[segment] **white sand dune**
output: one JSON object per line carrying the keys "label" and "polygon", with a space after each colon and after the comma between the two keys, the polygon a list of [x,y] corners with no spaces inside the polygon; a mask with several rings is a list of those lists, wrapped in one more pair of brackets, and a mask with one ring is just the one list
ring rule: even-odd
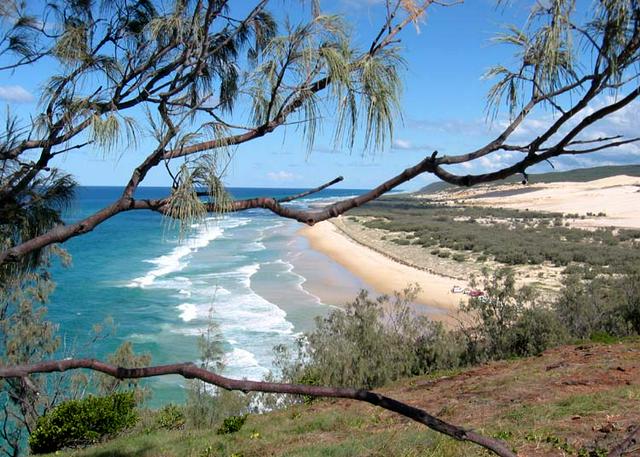
{"label": "white sand dune", "polygon": [[[587,218],[575,221],[574,225],[588,227],[610,226],[628,228],[640,228],[640,178],[622,175],[582,183],[568,182],[532,184],[528,185],[535,190],[523,194],[500,197],[482,197],[482,192],[476,193],[473,199],[466,202],[479,205],[552,212],[575,213],[581,215],[605,213],[606,217]],[[499,190],[522,188],[522,185],[513,185],[499,186]],[[490,191],[494,192],[498,190],[494,186]]]}

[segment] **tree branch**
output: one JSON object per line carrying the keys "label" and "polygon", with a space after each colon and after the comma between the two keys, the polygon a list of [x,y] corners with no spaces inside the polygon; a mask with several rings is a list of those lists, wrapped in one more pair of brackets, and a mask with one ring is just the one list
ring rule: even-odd
{"label": "tree branch", "polygon": [[233,202],[233,211],[242,211],[254,208],[262,208],[267,209],[282,217],[293,219],[311,226],[319,222],[335,217],[375,199],[387,192],[425,172],[434,172],[435,168],[434,161],[435,153],[412,167],[406,169],[399,174],[360,196],[339,201],[316,210],[305,210],[281,205],[276,199],[263,197]]}
{"label": "tree branch", "polygon": [[333,180],[313,189],[294,195],[277,199],[278,203],[282,203],[289,202],[294,200],[303,198],[307,196],[321,191],[335,184],[344,180],[343,176],[338,176]]}
{"label": "tree branch", "polygon": [[627,437],[626,439],[612,449],[606,457],[621,457],[626,454],[630,447],[639,443],[640,433],[640,426],[636,426],[631,429],[631,433]]}
{"label": "tree branch", "polygon": [[259,392],[285,394],[306,395],[316,397],[343,398],[365,402],[402,415],[457,440],[475,443],[501,457],[516,457],[515,453],[503,442],[443,421],[423,410],[378,393],[359,389],[315,386],[231,379],[198,367],[191,363],[185,363],[135,368],[123,368],[92,359],[67,359],[41,362],[37,364],[8,367],[0,367],[0,378],[24,377],[30,374],[60,372],[77,369],[87,369],[100,372],[118,379],[137,379],[176,374],[188,379],[198,379],[210,384],[229,390],[238,390],[244,392]]}
{"label": "tree branch", "polygon": [[[343,176],[339,176],[331,181],[312,189],[310,189],[301,193],[281,198],[276,200],[279,203],[283,203],[293,201],[321,191],[335,184],[344,180]],[[200,197],[204,197],[209,196],[209,193],[201,191],[196,193]]]}

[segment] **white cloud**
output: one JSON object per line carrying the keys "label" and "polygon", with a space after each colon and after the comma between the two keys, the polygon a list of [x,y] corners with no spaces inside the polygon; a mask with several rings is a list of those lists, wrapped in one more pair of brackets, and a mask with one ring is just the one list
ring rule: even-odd
{"label": "white cloud", "polygon": [[283,170],[279,170],[281,171],[267,173],[267,176],[270,180],[275,181],[290,181],[296,179],[298,176],[292,173]]}
{"label": "white cloud", "polygon": [[[581,140],[592,140],[620,135],[625,139],[640,137],[640,128],[638,122],[640,118],[640,101],[634,101],[628,105],[596,122],[585,129],[576,139]],[[636,163],[640,162],[640,143],[632,143],[582,155],[564,155],[551,160],[556,170],[563,170],[576,168]],[[539,111],[526,119],[513,133],[506,142],[512,145],[526,145],[549,128],[559,115]],[[614,97],[604,96],[598,98],[578,113],[551,137],[546,145],[551,145],[560,139],[589,115],[615,101]],[[478,167],[475,173],[491,171],[511,165],[520,159],[519,154],[507,151],[492,154],[477,161]],[[537,165],[534,172],[552,171],[551,166],[547,163]],[[510,122],[505,119],[495,122],[495,129],[505,129]],[[573,145],[572,149],[584,149],[604,143],[595,143],[591,145]],[[423,121],[421,127],[436,128],[436,123]],[[456,121],[443,123],[445,128],[462,124]]]}
{"label": "white cloud", "polygon": [[26,103],[34,101],[35,99],[33,95],[21,86],[17,85],[12,85],[10,86],[0,86],[0,99],[8,102],[21,103]]}
{"label": "white cloud", "polygon": [[433,150],[434,148],[432,146],[424,144],[414,144],[412,141],[404,139],[398,138],[393,140],[391,147],[392,150],[417,151]]}
{"label": "white cloud", "polygon": [[410,141],[402,139],[395,139],[393,142],[392,147],[395,149],[404,149],[402,150],[412,149],[413,147],[412,143]]}

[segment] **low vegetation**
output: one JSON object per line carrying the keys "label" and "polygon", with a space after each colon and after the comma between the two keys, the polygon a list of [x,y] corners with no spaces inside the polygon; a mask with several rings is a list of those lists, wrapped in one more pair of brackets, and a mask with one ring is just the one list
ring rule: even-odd
{"label": "low vegetation", "polygon": [[600,278],[594,281],[571,277],[556,300],[545,301],[530,287],[517,287],[511,270],[504,268],[492,273],[486,273],[480,284],[485,293],[484,297],[472,298],[461,308],[460,325],[448,330],[440,323],[412,313],[409,305],[415,297],[416,289],[411,288],[393,297],[384,296],[373,299],[364,292],[345,308],[317,320],[315,330],[299,338],[297,354],[292,354],[283,347],[277,349],[278,365],[286,382],[347,386],[361,388],[377,388],[404,377],[428,374],[443,370],[453,370],[490,361],[539,355],[547,349],[578,340],[617,338],[640,335],[640,271],[615,278]]}
{"label": "low vegetation", "polygon": [[100,397],[90,396],[80,400],[71,400],[62,403],[38,419],[35,430],[31,434],[29,438],[29,446],[33,454],[39,454],[53,452],[66,447],[87,445],[95,443],[106,437],[113,436],[125,429],[133,426],[139,418],[135,409],[136,404],[133,391],[124,393],[115,393],[108,396]]}
{"label": "low vegetation", "polygon": [[[640,340],[627,339],[622,342],[584,343],[548,350],[542,356],[489,363],[480,367],[436,372],[432,374],[402,379],[380,389],[382,393],[437,413],[440,417],[455,423],[463,423],[485,434],[506,440],[522,455],[541,457],[584,457],[601,456],[629,434],[628,427],[640,421],[640,368],[637,363]],[[142,421],[126,434],[98,446],[61,452],[55,457],[209,457],[228,456],[259,457],[267,456],[308,457],[396,456],[405,457],[487,457],[486,450],[442,436],[404,418],[368,405],[342,400],[319,400],[309,404],[298,404],[268,413],[249,415],[241,430],[233,434],[218,435],[210,428],[193,428],[178,430],[150,429],[144,424],[153,422],[153,412],[144,412]]]}
{"label": "low vegetation", "polygon": [[372,202],[353,212],[357,216],[363,217],[365,227],[385,230],[394,235],[386,237],[401,245],[418,245],[436,255],[449,257],[453,251],[454,260],[462,261],[464,256],[489,259],[504,265],[538,265],[546,263],[553,266],[564,267],[567,273],[578,271],[593,277],[601,273],[613,274],[626,272],[631,266],[640,265],[640,230],[602,228],[590,231],[567,227],[564,220],[580,216],[496,208],[439,205],[411,198],[395,197]]}
{"label": "low vegetation", "polygon": [[[415,286],[393,296],[370,297],[365,291],[345,307],[317,320],[315,329],[301,337],[294,353],[285,347],[276,347],[277,380],[305,384],[346,386],[369,389],[392,385],[402,379],[408,379],[403,385],[423,384],[429,379],[470,369],[482,371],[485,363],[539,355],[552,348],[578,340],[610,343],[621,339],[638,337],[640,330],[640,272],[590,281],[573,278],[554,302],[543,301],[530,287],[518,287],[509,268],[486,274],[480,281],[486,296],[472,299],[463,308],[459,327],[452,329],[413,313],[410,306],[417,290]],[[339,414],[323,407],[321,415],[303,414],[298,404],[316,404],[315,399],[238,393],[216,390],[205,392],[192,386],[189,403],[181,407],[171,405],[157,412],[146,412],[140,425],[119,445],[126,449],[138,446],[138,451],[119,451],[120,455],[263,455],[257,450],[276,445],[270,437],[268,446],[261,436],[277,434],[286,443],[296,442],[296,452],[275,455],[326,455],[311,447],[300,447],[297,437],[312,430],[338,434],[340,430],[378,428],[374,418],[385,416],[386,431],[377,430],[377,437],[361,435],[358,442],[341,437],[337,448],[321,447],[331,455],[370,455],[357,447],[380,446],[396,432],[403,437],[378,455],[419,455],[422,451],[435,455],[459,455],[467,447],[408,425],[406,421],[376,410],[363,417]],[[543,406],[533,403],[525,411],[508,408],[501,413],[493,411],[494,420],[485,432],[522,446],[543,441],[551,448],[576,456],[601,455],[599,444],[577,444],[551,426],[553,419],[577,414],[606,411],[613,414],[615,408],[620,408],[624,398],[640,399],[636,385],[626,384],[609,399],[594,391],[588,396],[567,397]],[[265,419],[255,419],[258,405],[289,409],[273,415],[284,429],[278,430]],[[163,433],[176,430],[187,432],[178,440],[190,449],[168,451]],[[460,401],[451,399],[450,404],[440,399],[441,409],[426,408],[443,418],[458,417],[449,410]],[[489,387],[497,390],[501,382],[507,387],[518,379],[519,374],[506,372]],[[200,346],[211,355],[215,355],[215,333],[211,328]],[[539,415],[549,415],[548,422],[536,424],[531,430],[522,427]],[[160,453],[139,452],[143,442]],[[466,400],[472,406],[482,400],[475,394]],[[212,429],[219,435],[241,437],[211,439]],[[422,434],[431,437],[419,445],[415,440]],[[473,417],[458,418],[461,423],[473,423]],[[201,443],[198,453],[193,450],[193,443]],[[85,451],[73,455],[100,455]],[[528,377],[540,377],[541,373],[530,372]],[[585,311],[577,314],[577,305]],[[158,448],[156,441],[165,443]]]}

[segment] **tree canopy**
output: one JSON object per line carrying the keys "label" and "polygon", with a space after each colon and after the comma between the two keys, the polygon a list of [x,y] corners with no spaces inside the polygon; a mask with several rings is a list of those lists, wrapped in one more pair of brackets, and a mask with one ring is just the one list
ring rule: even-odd
{"label": "tree canopy", "polygon": [[[296,24],[286,19],[279,25],[268,9],[268,0],[255,2],[250,8],[233,7],[226,1],[176,1],[167,6],[148,1],[65,1],[49,2],[40,13],[21,2],[7,2],[1,11],[3,28],[0,54],[13,56],[13,62],[0,70],[10,71],[50,58],[60,70],[49,78],[40,95],[42,111],[35,113],[27,124],[9,116],[0,147],[3,169],[0,197],[5,221],[33,204],[33,189],[49,189],[56,195],[70,190],[73,178],[49,166],[54,156],[91,146],[107,152],[121,143],[134,144],[144,132],[150,132],[156,145],[133,171],[119,199],[83,221],[63,227],[55,217],[38,222],[36,231],[6,227],[0,262],[11,264],[37,254],[42,248],[92,230],[96,225],[124,210],[151,209],[186,222],[207,212],[236,211],[259,207],[310,224],[333,217],[375,198],[422,173],[430,173],[449,183],[468,186],[526,172],[528,167],[564,155],[586,154],[639,141],[618,135],[598,136],[593,124],[630,104],[640,93],[638,84],[639,8],[636,0],[605,0],[592,3],[587,21],[574,0],[559,0],[534,4],[525,27],[509,26],[495,41],[514,47],[515,67],[496,65],[485,75],[496,80],[488,95],[488,110],[493,115],[506,108],[510,120],[496,138],[472,151],[443,156],[428,150],[424,160],[361,196],[312,211],[294,210],[269,197],[234,202],[225,191],[223,180],[234,146],[255,140],[285,125],[297,125],[310,146],[323,119],[319,114],[323,103],[335,107],[334,139],[351,147],[360,128],[366,147],[382,147],[392,134],[399,111],[402,60],[398,48],[399,34],[408,24],[418,21],[428,8],[442,5],[432,1],[387,1],[379,32],[366,50],[353,47],[348,25],[339,17],[323,14],[318,2],[310,2],[307,20]],[[134,192],[152,168],[165,166],[173,184],[172,194],[158,200],[137,200]],[[504,151],[519,153],[511,165],[484,173],[457,175],[448,166],[469,162]],[[554,121],[528,143],[511,141],[515,130],[540,107],[551,111]],[[234,113],[234,107],[243,100],[252,107],[245,118]],[[180,166],[169,166],[180,158]]]}

